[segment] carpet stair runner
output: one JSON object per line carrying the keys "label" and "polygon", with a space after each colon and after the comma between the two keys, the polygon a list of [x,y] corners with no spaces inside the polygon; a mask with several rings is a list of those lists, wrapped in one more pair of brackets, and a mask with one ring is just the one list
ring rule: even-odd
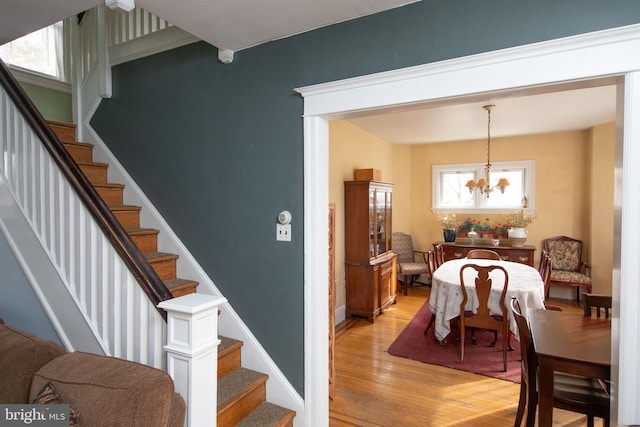
{"label": "carpet stair runner", "polygon": [[[93,161],[93,145],[76,141],[76,125],[49,121],[50,126],[64,145],[137,246],[174,297],[195,293],[199,282],[177,277],[177,263],[179,255],[158,251],[158,238],[159,230],[141,227],[140,222],[141,207],[123,204],[124,185],[108,182],[108,164]],[[266,402],[266,387],[267,375],[241,367],[241,354],[242,342],[220,336],[221,342],[218,348],[218,394],[217,423],[218,427],[237,426],[292,427],[295,412],[285,408]]]}

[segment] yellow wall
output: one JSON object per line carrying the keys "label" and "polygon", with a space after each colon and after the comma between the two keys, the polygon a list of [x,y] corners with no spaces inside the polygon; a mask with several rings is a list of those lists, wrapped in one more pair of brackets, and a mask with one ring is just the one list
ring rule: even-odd
{"label": "yellow wall", "polygon": [[[583,240],[585,245],[584,261],[591,263],[594,280],[594,292],[611,293],[611,279],[613,232],[613,165],[615,138],[615,124],[606,124],[584,131],[572,131],[492,139],[492,161],[534,160],[536,172],[535,180],[536,190],[535,199],[536,221],[528,227],[529,234],[526,244],[536,246],[536,266],[538,261],[543,238],[564,235]],[[344,121],[335,121],[330,125],[330,201],[336,203],[337,221],[336,238],[337,308],[344,304],[344,226],[343,181],[353,179],[353,168],[377,168],[382,170],[383,180],[394,184],[393,217],[393,230],[412,234],[415,249],[424,250],[431,248],[432,243],[443,239],[442,228],[431,212],[432,202],[432,164],[442,164],[483,162],[486,158],[486,140],[481,140],[415,145],[398,145],[385,142]],[[557,289],[553,287],[550,295],[571,299],[574,295],[567,289]],[[502,215],[488,215],[493,222],[502,222]],[[460,214],[459,219],[469,216],[480,219],[485,216]]]}
{"label": "yellow wall", "polygon": [[[536,179],[535,177],[536,192],[535,197],[536,221],[528,227],[528,238],[526,244],[539,246],[544,238],[559,235],[565,235],[585,240],[588,236],[588,206],[589,183],[588,179],[590,166],[587,161],[590,140],[588,131],[577,131],[492,139],[492,161],[535,160]],[[436,164],[480,162],[486,156],[486,140],[476,140],[459,142],[418,145],[412,150],[412,180],[414,184],[412,193],[414,234],[422,246],[442,238],[441,227],[430,212],[432,192],[431,165]],[[502,222],[502,215],[487,215],[493,221]],[[467,216],[482,220],[482,215],[469,215],[459,214],[460,219]],[[418,188],[417,182],[424,183],[423,188]],[[579,184],[586,183],[586,187]]]}
{"label": "yellow wall", "polygon": [[592,244],[590,248],[591,256],[593,293],[611,294],[613,259],[613,234],[614,220],[613,216],[614,196],[612,190],[614,186],[615,144],[615,122],[603,125],[597,126],[592,129],[591,136],[592,140],[591,179],[592,196],[590,234]]}
{"label": "yellow wall", "polygon": [[329,164],[329,202],[336,205],[335,251],[336,281],[336,307],[340,307],[345,304],[344,293],[345,262],[344,243],[344,181],[354,180],[354,169],[362,169],[373,168],[381,170],[383,181],[394,184],[393,196],[392,229],[398,231],[409,229],[410,219],[409,211],[406,207],[410,206],[410,191],[411,187],[410,172],[410,147],[393,145],[364,131],[357,127],[345,121],[331,121],[329,131],[330,141]]}

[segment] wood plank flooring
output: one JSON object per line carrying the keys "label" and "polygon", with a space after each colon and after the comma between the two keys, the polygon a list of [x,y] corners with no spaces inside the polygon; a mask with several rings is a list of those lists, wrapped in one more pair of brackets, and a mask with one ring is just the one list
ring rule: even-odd
{"label": "wood plank flooring", "polygon": [[[335,350],[336,372],[336,397],[330,404],[330,426],[378,426],[382,427],[413,426],[476,426],[489,427],[514,425],[519,395],[519,384],[433,365],[389,355],[386,350],[428,298],[429,288],[425,286],[409,288],[409,296],[399,295],[397,303],[393,305],[372,324],[363,319],[348,319],[338,326]],[[554,426],[575,427],[586,426],[586,417],[566,411],[554,409]],[[581,307],[569,301],[550,301],[554,305],[566,311],[582,312]],[[596,419],[596,426],[602,426],[601,419]]]}

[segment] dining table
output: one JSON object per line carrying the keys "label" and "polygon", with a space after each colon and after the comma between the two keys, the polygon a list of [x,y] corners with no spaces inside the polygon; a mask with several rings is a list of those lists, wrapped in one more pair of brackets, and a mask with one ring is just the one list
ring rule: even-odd
{"label": "dining table", "polygon": [[[434,271],[432,279],[432,288],[430,293],[429,304],[430,309],[435,318],[433,325],[436,338],[443,343],[451,331],[450,321],[460,315],[460,306],[463,300],[460,278],[460,269],[466,264],[474,264],[483,266],[492,265],[499,265],[505,268],[509,277],[505,305],[509,307],[509,302],[513,297],[517,299],[523,312],[530,308],[544,309],[544,284],[537,269],[525,264],[501,260],[475,259],[462,258],[445,262]],[[495,270],[490,273],[493,284],[488,304],[491,315],[503,315],[499,301],[504,281],[502,272]],[[476,313],[479,303],[473,282],[474,277],[474,269],[466,269],[464,278],[468,299],[464,310]],[[509,328],[517,338],[518,335],[517,323],[508,310]]]}
{"label": "dining table", "polygon": [[610,380],[611,364],[611,323],[609,319],[586,317],[581,314],[561,312],[549,310],[529,309],[527,315],[538,362],[538,418],[540,427],[549,427],[553,424],[554,375],[556,371],[604,380]]}

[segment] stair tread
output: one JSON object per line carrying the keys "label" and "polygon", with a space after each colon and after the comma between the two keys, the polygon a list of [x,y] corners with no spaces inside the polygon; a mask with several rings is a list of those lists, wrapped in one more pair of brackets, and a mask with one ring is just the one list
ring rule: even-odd
{"label": "stair tread", "polygon": [[77,164],[81,166],[91,166],[108,167],[109,165],[108,163],[98,162],[92,162],[82,161],[78,161]]}
{"label": "stair tread", "polygon": [[180,278],[175,278],[171,279],[163,280],[168,289],[171,290],[178,289],[184,287],[188,287],[193,286],[194,282],[196,285],[198,282],[193,280]]}
{"label": "stair tread", "polygon": [[222,357],[227,353],[234,350],[238,347],[243,347],[243,341],[237,340],[229,337],[219,336],[219,338],[221,341],[218,347],[218,357]]}
{"label": "stair tread", "polygon": [[218,380],[217,400],[218,404],[218,411],[227,406],[248,391],[253,389],[255,385],[263,383],[267,380],[268,376],[265,374],[245,368],[239,368]]}
{"label": "stair tread", "polygon": [[124,184],[112,183],[100,183],[96,184],[93,184],[94,187],[105,188],[122,189],[126,186]]}
{"label": "stair tread", "polygon": [[130,205],[114,205],[108,207],[113,211],[141,211],[142,208],[140,206]]}
{"label": "stair tread", "polygon": [[74,129],[76,129],[76,124],[66,122],[62,122],[53,120],[47,120],[47,124],[48,123],[51,125],[56,125],[62,127],[66,127]]}
{"label": "stair tread", "polygon": [[63,144],[66,145],[72,145],[81,147],[92,148],[94,147],[94,144],[89,143],[85,142],[77,141],[63,141]]}
{"label": "stair tread", "polygon": [[249,415],[238,423],[237,426],[248,427],[275,427],[283,425],[286,425],[286,422],[292,420],[295,414],[294,412],[289,409],[279,406],[269,402],[264,402]]}
{"label": "stair tread", "polygon": [[146,228],[134,228],[130,229],[126,229],[127,233],[131,236],[136,236],[154,234],[158,235],[160,231],[158,229]]}
{"label": "stair tread", "polygon": [[159,252],[150,252],[152,253],[148,253],[144,254],[145,258],[150,262],[155,261],[161,261],[178,259],[179,257],[178,255],[169,253]]}

